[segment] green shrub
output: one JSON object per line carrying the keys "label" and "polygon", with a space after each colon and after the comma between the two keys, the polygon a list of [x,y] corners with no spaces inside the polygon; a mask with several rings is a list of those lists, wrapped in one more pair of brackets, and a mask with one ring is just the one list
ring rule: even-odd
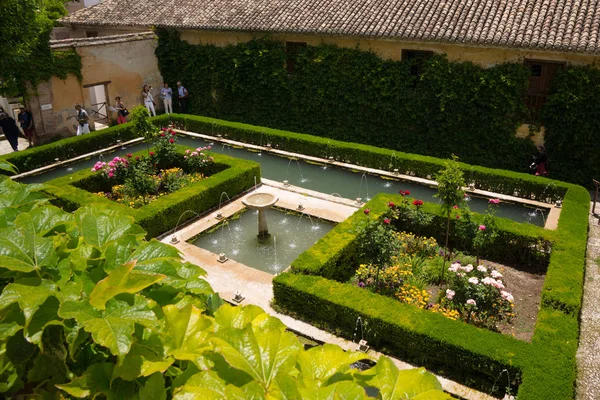
{"label": "green shrub", "polygon": [[383,146],[396,150],[445,158],[453,154],[470,163],[520,171],[525,170],[536,148],[529,139],[515,139],[515,132],[525,114],[524,97],[528,83],[528,70],[520,63],[503,64],[486,68],[467,62],[450,62],[444,55],[436,55],[424,62],[419,78],[411,74],[412,61],[383,60],[372,52],[323,44],[302,48],[294,55],[295,73],[289,77],[284,66],[287,58],[284,42],[265,39],[258,39],[225,47],[210,45],[193,45],[181,40],[175,31],[158,30],[159,41],[156,52],[162,76],[172,85],[181,79],[192,95],[189,102],[191,113],[312,134],[333,139]]}

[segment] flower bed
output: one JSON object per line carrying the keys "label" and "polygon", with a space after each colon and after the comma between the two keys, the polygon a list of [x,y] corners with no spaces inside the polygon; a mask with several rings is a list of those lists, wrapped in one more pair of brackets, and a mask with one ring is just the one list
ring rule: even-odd
{"label": "flower bed", "polygon": [[210,146],[192,150],[186,149],[183,155],[176,151],[177,134],[171,129],[163,128],[157,136],[155,143],[155,151],[149,151],[148,156],[128,154],[124,157],[116,157],[108,162],[99,161],[90,169],[101,176],[108,189],[97,192],[98,196],[121,203],[133,208],[139,208],[161,197],[194,183],[205,179],[205,172],[209,164],[213,162],[214,158],[208,154]]}
{"label": "flower bed", "polygon": [[[582,187],[560,183],[567,190],[557,231],[550,231],[496,217],[498,244],[480,254],[497,262],[498,258],[510,259],[514,265],[537,265],[530,271],[547,271],[531,344],[509,336],[476,327],[421,308],[399,302],[396,298],[378,295],[347,281],[355,274],[360,261],[359,239],[367,224],[373,220],[385,221],[391,204],[413,203],[400,196],[378,195],[350,218],[338,225],[311,248],[296,259],[289,271],[274,278],[275,305],[280,309],[319,326],[352,339],[359,316],[365,325],[365,336],[374,347],[431,369],[468,385],[501,395],[507,387],[521,399],[571,399],[574,395],[575,369],[578,329],[578,316],[581,300],[589,199],[588,193]],[[445,214],[439,205],[424,202],[418,209],[427,218],[423,225],[418,218],[409,217],[390,222],[398,225],[399,230],[420,231],[420,235],[441,239],[445,232]],[[461,238],[455,233],[467,217],[452,218],[450,242],[460,248]],[[471,223],[484,226],[484,216],[474,214]]]}

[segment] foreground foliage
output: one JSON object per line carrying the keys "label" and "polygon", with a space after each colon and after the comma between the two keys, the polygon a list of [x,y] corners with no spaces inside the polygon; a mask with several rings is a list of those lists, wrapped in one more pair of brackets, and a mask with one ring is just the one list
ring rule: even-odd
{"label": "foreground foliage", "polygon": [[225,305],[202,278],[204,271],[196,266],[182,261],[176,249],[157,241],[144,242],[145,232],[128,216],[121,215],[109,207],[96,205],[83,207],[71,214],[49,204],[38,186],[24,186],[7,179],[0,182],[0,268],[3,287],[0,296],[0,362],[2,366],[0,392],[11,395],[55,397],[58,390],[75,398],[105,397],[109,399],[173,399],[348,398],[365,398],[365,387],[375,387],[381,399],[447,399],[435,377],[423,370],[399,371],[389,359],[382,357],[375,367],[362,372],[350,368],[352,363],[369,357],[360,353],[348,353],[331,344],[304,351],[299,341],[280,321],[254,306],[236,307]]}

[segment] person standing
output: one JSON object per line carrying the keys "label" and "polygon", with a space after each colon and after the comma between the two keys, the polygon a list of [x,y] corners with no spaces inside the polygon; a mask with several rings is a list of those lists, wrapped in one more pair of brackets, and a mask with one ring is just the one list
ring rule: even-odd
{"label": "person standing", "polygon": [[119,96],[118,95],[115,99],[115,108],[117,111],[117,122],[119,125],[122,124],[127,123],[127,121],[126,116],[130,113],[124,105]]}
{"label": "person standing", "polygon": [[18,120],[25,136],[29,143],[29,147],[34,147],[32,142],[35,132],[33,122],[33,117],[30,111],[27,110],[26,107],[21,107],[18,116]]}
{"label": "person standing", "polygon": [[18,144],[19,130],[16,123],[14,119],[4,112],[3,108],[0,107],[0,127],[9,143],[14,151],[18,151]]}
{"label": "person standing", "polygon": [[151,116],[156,116],[155,105],[152,92],[152,87],[146,84],[143,88],[143,94],[142,92],[144,103],[148,111]]}
{"label": "person standing", "polygon": [[535,174],[537,176],[548,176],[548,158],[545,146],[541,145],[538,147],[539,153],[534,162],[536,171]]}
{"label": "person standing", "polygon": [[173,92],[171,88],[169,86],[167,82],[164,82],[163,88],[161,90],[161,97],[163,100],[164,105],[166,114],[170,114],[173,113],[172,108],[172,100]]}
{"label": "person standing", "polygon": [[186,88],[182,85],[181,81],[177,82],[178,91],[178,95],[180,108],[180,112],[186,114],[188,111],[188,100],[189,94]]}
{"label": "person standing", "polygon": [[89,117],[87,113],[82,107],[80,104],[76,104],[75,107],[77,113],[76,117],[78,121],[77,132],[77,136],[79,136],[83,134],[90,133],[89,122]]}

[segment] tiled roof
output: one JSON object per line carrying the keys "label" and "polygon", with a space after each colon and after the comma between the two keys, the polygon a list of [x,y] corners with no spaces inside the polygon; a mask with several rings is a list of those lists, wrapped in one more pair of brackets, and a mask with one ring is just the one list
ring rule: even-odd
{"label": "tiled roof", "polygon": [[65,25],[129,27],[147,28],[153,26],[208,30],[303,33],[399,39],[435,42],[447,42],[476,45],[543,49],[548,50],[600,54],[600,0],[105,0],[98,4],[84,9],[62,19]]}
{"label": "tiled roof", "polygon": [[50,40],[50,47],[53,49],[57,49],[79,47],[95,46],[109,44],[127,42],[142,40],[154,39],[156,35],[152,32],[140,32],[138,33],[122,34],[118,35],[102,36],[87,38],[75,38],[59,40]]}

